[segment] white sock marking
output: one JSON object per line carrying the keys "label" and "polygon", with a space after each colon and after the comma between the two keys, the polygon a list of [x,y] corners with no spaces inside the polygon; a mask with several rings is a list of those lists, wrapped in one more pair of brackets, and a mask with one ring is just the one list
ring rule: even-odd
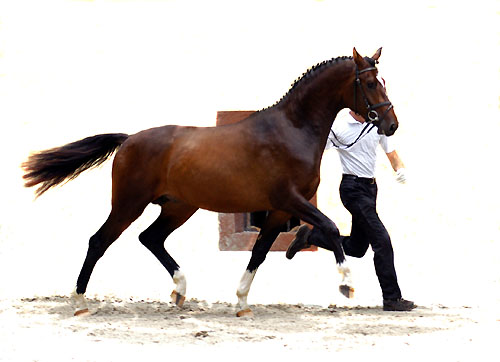
{"label": "white sock marking", "polygon": [[342,276],[342,280],[341,285],[353,286],[352,280],[351,277],[351,273],[350,269],[346,264],[345,262],[339,265],[338,266],[338,271],[341,275]]}
{"label": "white sock marking", "polygon": [[240,281],[240,283],[236,293],[238,297],[238,305],[241,311],[249,308],[247,302],[247,297],[252,283],[257,270],[250,272],[246,270],[243,275]]}
{"label": "white sock marking", "polygon": [[176,286],[175,291],[179,294],[183,296],[186,296],[186,291],[187,285],[185,276],[183,272],[177,269],[174,273],[173,280]]}
{"label": "white sock marking", "polygon": [[70,300],[72,304],[76,310],[77,311],[88,309],[88,306],[84,296],[84,294],[78,294],[76,291],[76,287],[75,287],[71,294],[70,299]]}

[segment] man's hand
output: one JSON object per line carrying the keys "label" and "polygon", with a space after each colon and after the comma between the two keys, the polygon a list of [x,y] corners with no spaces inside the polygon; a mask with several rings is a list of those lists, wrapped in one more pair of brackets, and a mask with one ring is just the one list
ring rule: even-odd
{"label": "man's hand", "polygon": [[406,173],[405,168],[399,168],[396,172],[396,181],[402,184],[405,184],[407,179],[406,178]]}

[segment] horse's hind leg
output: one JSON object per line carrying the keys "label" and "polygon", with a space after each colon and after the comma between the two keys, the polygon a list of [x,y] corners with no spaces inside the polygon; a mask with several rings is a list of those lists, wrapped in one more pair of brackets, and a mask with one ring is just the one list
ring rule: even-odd
{"label": "horse's hind leg", "polygon": [[76,287],[72,294],[72,300],[75,306],[75,315],[79,315],[88,312],[84,296],[92,272],[97,262],[104,254],[109,247],[121,234],[127,227],[141,215],[147,204],[146,202],[140,203],[129,203],[126,205],[114,205],[108,218],[99,230],[90,238],[88,250],[85,260],[78,278]]}
{"label": "horse's hind leg", "polygon": [[247,303],[247,297],[253,280],[258,268],[264,261],[272,245],[279,234],[282,226],[290,219],[291,215],[280,211],[271,211],[268,216],[260,232],[252,250],[252,255],[248,265],[242,277],[237,291],[238,303],[238,309],[237,316],[239,317],[247,315],[253,315]]}
{"label": "horse's hind leg", "polygon": [[175,201],[167,201],[162,205],[162,209],[159,216],[145,231],[140,234],[139,238],[142,244],[152,252],[160,262],[167,270],[173,279],[176,286],[171,295],[172,300],[177,306],[181,307],[185,299],[186,291],[186,280],[184,275],[175,261],[169,254],[164,247],[164,241],[171,233],[189,219],[198,208]]}

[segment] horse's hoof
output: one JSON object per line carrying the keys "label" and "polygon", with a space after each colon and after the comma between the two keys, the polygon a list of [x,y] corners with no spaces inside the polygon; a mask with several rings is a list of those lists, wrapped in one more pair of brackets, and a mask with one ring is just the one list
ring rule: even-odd
{"label": "horse's hoof", "polygon": [[76,287],[71,294],[70,297],[70,303],[74,309],[75,310],[74,315],[75,316],[83,316],[88,315],[90,314],[87,303],[85,299],[84,294],[78,294],[76,291]]}
{"label": "horse's hoof", "polygon": [[239,317],[253,317],[253,311],[252,313],[251,309],[244,309],[246,310],[241,310],[237,312],[236,316]]}
{"label": "horse's hoof", "polygon": [[171,294],[171,298],[173,303],[177,305],[178,307],[182,307],[185,301],[185,297],[178,293],[174,290]]}
{"label": "horse's hoof", "polygon": [[354,296],[354,288],[347,285],[340,285],[339,288],[340,293],[346,297],[347,298],[353,298]]}
{"label": "horse's hoof", "polygon": [[75,311],[74,316],[82,317],[83,316],[90,315],[90,313],[88,309],[89,308],[84,308],[86,309],[83,309]]}

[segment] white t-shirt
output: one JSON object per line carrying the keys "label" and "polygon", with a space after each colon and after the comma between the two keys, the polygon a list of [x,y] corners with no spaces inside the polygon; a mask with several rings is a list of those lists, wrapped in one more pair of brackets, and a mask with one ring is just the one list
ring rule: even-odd
{"label": "white t-shirt", "polygon": [[[337,149],[344,174],[349,174],[361,177],[374,178],[375,174],[377,147],[380,144],[385,153],[390,153],[395,149],[388,137],[377,133],[377,127],[370,124],[358,122],[347,113],[341,112],[336,118],[333,124],[328,140],[326,149],[333,148]],[[358,141],[352,146],[348,148],[340,144],[348,145],[355,141],[366,126],[367,127]],[[335,133],[336,139],[332,133]]]}

